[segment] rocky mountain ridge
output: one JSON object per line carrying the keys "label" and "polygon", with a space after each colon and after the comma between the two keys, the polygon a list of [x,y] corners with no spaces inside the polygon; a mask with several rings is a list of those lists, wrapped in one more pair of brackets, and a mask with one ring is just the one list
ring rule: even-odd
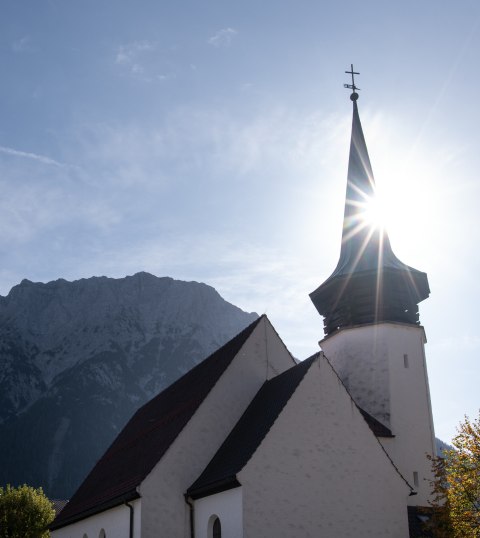
{"label": "rocky mountain ridge", "polygon": [[24,280],[5,297],[0,297],[0,483],[26,483],[43,486],[49,496],[67,498],[136,409],[236,334],[257,317],[255,313],[246,313],[223,300],[212,287],[196,282],[183,282],[168,277],[158,278],[146,272],[120,279],[97,277],[70,282],[61,279],[44,284]]}

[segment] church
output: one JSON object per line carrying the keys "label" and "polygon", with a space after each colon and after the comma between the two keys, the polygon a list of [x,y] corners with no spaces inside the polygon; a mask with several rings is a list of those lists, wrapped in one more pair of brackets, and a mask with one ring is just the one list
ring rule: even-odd
{"label": "church", "polygon": [[309,295],[325,324],[319,352],[297,364],[266,316],[264,315],[137,411],[107,450],[51,526],[53,538],[152,538],[162,536],[181,538],[297,538],[312,537],[337,538],[404,538],[420,536],[422,508],[429,505],[431,470],[426,456],[435,452],[433,423],[424,349],[426,338],[419,319],[418,304],[429,296],[428,275],[403,263],[395,255],[385,230],[366,221],[365,213],[375,194],[374,179],[357,106],[358,95],[351,66],[353,115],[340,260],[330,277]]}

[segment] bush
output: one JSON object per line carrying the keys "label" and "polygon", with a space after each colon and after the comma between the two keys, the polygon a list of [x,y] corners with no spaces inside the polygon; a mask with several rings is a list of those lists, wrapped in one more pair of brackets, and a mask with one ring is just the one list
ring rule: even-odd
{"label": "bush", "polygon": [[55,517],[55,513],[52,504],[44,494],[42,488],[36,489],[26,485],[15,487],[8,485],[4,488],[0,486],[0,538],[45,538],[50,536],[48,527]]}

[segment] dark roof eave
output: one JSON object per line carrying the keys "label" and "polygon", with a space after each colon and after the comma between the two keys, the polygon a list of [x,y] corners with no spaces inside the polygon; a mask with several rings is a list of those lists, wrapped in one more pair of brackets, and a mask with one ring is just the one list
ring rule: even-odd
{"label": "dark roof eave", "polygon": [[[135,488],[127,493],[91,508],[81,512],[79,512],[63,520],[58,517],[53,521],[48,530],[56,530],[64,527],[110,509],[121,505],[141,497]],[[60,519],[60,521],[56,520]]]}
{"label": "dark roof eave", "polygon": [[194,488],[189,488],[187,491],[186,496],[194,500],[208,496],[241,486],[241,485],[236,476],[237,475],[233,475],[200,487]]}
{"label": "dark roof eave", "polygon": [[198,496],[211,495],[214,488],[225,486],[234,487],[239,484],[233,483],[237,475],[251,458],[296,389],[319,354],[316,354],[272,378],[264,383],[216,453],[202,473],[188,489],[186,493]]}
{"label": "dark roof eave", "polygon": [[118,505],[127,499],[136,497],[136,489],[162,457],[191,418],[225,370],[236,356],[264,316],[261,316],[233,338],[148,402],[138,409],[91,471],[57,519],[52,525],[57,528]]}
{"label": "dark roof eave", "polygon": [[394,438],[395,436],[392,431],[377,419],[363,409],[357,405],[357,407],[369,427],[374,435],[378,438],[378,437],[387,438]]}
{"label": "dark roof eave", "polygon": [[[361,271],[345,274],[336,274],[335,272],[324,282],[317,288],[309,294],[310,298],[321,315],[325,315],[330,305],[327,297],[337,294],[338,288],[342,288],[347,285],[349,280],[353,278],[357,279],[361,278],[376,277],[378,273],[376,269],[375,270]],[[410,267],[406,266],[406,270],[384,267],[382,270],[384,274],[408,274],[415,283],[409,286],[415,294],[417,303],[429,297],[430,291],[428,281],[428,277],[426,273]]]}

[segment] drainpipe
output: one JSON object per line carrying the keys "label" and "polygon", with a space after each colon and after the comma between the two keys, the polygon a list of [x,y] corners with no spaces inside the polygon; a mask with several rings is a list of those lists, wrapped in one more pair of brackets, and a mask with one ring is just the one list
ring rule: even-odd
{"label": "drainpipe", "polygon": [[195,538],[194,519],[194,505],[190,496],[185,495],[185,500],[189,507],[190,517],[190,538]]}
{"label": "drainpipe", "polygon": [[134,530],[134,507],[127,501],[125,501],[125,505],[130,509],[129,528],[129,538],[133,538]]}

